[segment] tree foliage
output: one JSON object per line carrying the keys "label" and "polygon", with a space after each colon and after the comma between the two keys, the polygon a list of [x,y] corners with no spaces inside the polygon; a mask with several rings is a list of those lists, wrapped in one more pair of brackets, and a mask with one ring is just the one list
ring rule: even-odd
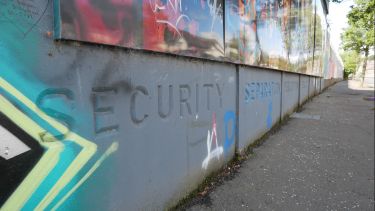
{"label": "tree foliage", "polygon": [[348,20],[349,27],[345,29],[344,33],[342,35],[342,46],[344,50],[353,50],[359,53],[364,53],[368,55],[368,52],[373,45],[374,47],[374,27],[375,5],[375,1],[369,0],[355,0],[356,5],[351,8],[351,10],[347,16]]}
{"label": "tree foliage", "polygon": [[345,78],[349,78],[347,77],[351,74],[355,74],[356,70],[357,70],[358,64],[360,58],[358,53],[355,51],[346,51],[340,55],[343,60],[344,64],[344,74]]}
{"label": "tree foliage", "polygon": [[362,81],[363,82],[367,64],[368,57],[370,49],[374,47],[374,40],[375,32],[374,34],[375,14],[375,1],[371,0],[355,0],[356,5],[351,7],[351,11],[347,15],[349,25],[341,36],[342,38],[342,46],[345,51],[350,50],[354,51],[359,54],[364,54],[363,64]]}

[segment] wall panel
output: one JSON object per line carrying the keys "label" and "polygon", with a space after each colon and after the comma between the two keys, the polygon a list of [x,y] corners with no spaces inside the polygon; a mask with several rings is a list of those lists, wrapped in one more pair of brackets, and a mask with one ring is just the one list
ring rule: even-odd
{"label": "wall panel", "polygon": [[297,107],[299,103],[299,86],[300,88],[299,81],[299,75],[283,72],[282,83],[282,114],[281,114],[283,119],[286,115],[287,115],[292,113]]}
{"label": "wall panel", "polygon": [[281,72],[269,71],[253,68],[240,67],[239,72],[239,139],[238,150],[242,151],[250,144],[259,138],[275,124],[279,122],[280,118],[281,90]]}

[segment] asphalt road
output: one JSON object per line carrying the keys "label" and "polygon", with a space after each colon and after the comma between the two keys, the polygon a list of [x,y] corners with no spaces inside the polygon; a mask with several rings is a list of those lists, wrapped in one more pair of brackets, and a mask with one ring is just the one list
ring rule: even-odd
{"label": "asphalt road", "polygon": [[365,97],[374,96],[374,90],[359,90],[354,82],[343,81],[337,84],[315,98],[304,106],[302,111],[289,120],[279,131],[268,138],[263,145],[255,149],[253,155],[243,163],[237,174],[230,180],[217,187],[196,204],[190,205],[189,210],[369,210],[374,211],[374,101],[366,101]]}

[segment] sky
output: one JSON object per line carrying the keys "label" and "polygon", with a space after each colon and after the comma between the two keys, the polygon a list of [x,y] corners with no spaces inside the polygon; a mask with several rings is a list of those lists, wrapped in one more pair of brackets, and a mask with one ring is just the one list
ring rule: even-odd
{"label": "sky", "polygon": [[342,0],[344,1],[340,3],[336,3],[330,2],[329,6],[328,23],[330,24],[331,30],[331,41],[332,47],[337,51],[335,52],[339,52],[339,48],[341,43],[341,39],[340,35],[343,31],[346,26],[348,25],[346,16],[350,10],[350,6],[355,4],[353,0]]}

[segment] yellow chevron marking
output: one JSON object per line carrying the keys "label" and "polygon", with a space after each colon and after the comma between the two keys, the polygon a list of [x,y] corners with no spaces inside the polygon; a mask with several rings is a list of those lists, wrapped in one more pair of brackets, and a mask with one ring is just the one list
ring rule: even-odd
{"label": "yellow chevron marking", "polygon": [[84,176],[81,179],[63,198],[52,208],[52,210],[56,210],[59,207],[83,184],[94,172],[102,163],[104,160],[116,151],[117,151],[118,147],[118,142],[115,142],[111,144],[111,145],[106,151]]}
{"label": "yellow chevron marking", "polygon": [[0,94],[0,111],[10,119],[16,124],[22,126],[22,129],[40,143],[44,147],[47,149],[47,150],[39,161],[11,196],[2,207],[1,211],[2,210],[6,211],[9,210],[20,210],[45,178],[59,161],[59,156],[63,149],[63,144],[59,142],[50,142],[44,143],[40,138],[39,133],[46,131],[24,114],[8,101]]}
{"label": "yellow chevron marking", "polygon": [[[53,200],[58,194],[73,178],[91,158],[97,150],[97,145],[70,131],[66,139],[71,141],[81,146],[83,148],[64,173],[43,199],[38,205],[36,209],[40,210],[44,210]],[[15,97],[21,102],[38,115],[45,121],[62,133],[68,130],[64,125],[45,114],[44,112],[37,108],[37,107],[34,103],[1,77],[0,78],[0,86]]]}

